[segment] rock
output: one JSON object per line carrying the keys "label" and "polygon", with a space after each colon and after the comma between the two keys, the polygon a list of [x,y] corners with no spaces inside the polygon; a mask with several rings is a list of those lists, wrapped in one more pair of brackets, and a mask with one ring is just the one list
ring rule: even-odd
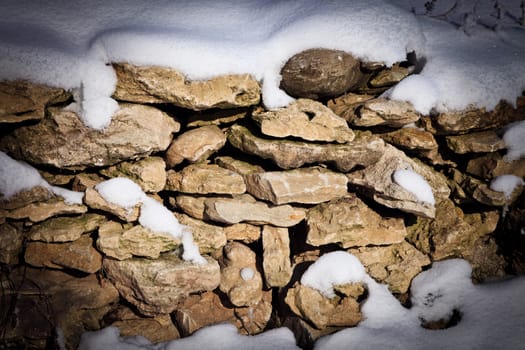
{"label": "rock", "polygon": [[349,196],[318,205],[308,210],[306,221],[308,228],[306,242],[311,245],[316,246],[320,246],[335,243],[345,248],[358,246],[379,245],[385,245],[402,242],[406,236],[407,232],[402,218],[393,218],[383,217],[379,214],[364,204],[359,198],[354,195]]}
{"label": "rock", "polygon": [[305,99],[300,99],[291,103],[288,107],[271,111],[254,114],[251,117],[259,124],[261,131],[264,135],[280,138],[285,138],[290,136],[299,138],[307,141],[322,142],[333,142],[344,143],[352,141],[355,136],[352,130],[348,127],[347,122],[322,104],[313,100]]}
{"label": "rock", "polygon": [[370,276],[380,283],[387,284],[392,293],[402,294],[408,292],[412,279],[421,272],[423,267],[428,266],[431,262],[427,255],[422,253],[407,242],[403,241],[400,243],[378,247],[362,247],[350,249],[348,252],[356,256],[363,265]]}
{"label": "rock", "polygon": [[244,222],[259,224],[268,224],[280,227],[290,227],[296,225],[305,218],[305,210],[293,207],[288,205],[270,206],[265,203],[246,199],[246,197],[240,198],[210,198],[205,201],[205,218],[218,222],[229,224],[234,224]]}
{"label": "rock", "polygon": [[[357,297],[343,296],[338,295],[331,299],[324,296],[318,291],[312,288],[296,283],[292,288],[288,289],[285,299],[286,304],[291,308],[292,312],[311,323],[318,329],[323,329],[330,326],[339,326],[350,327],[358,324],[362,318],[358,302],[356,301]],[[364,287],[359,284],[355,286],[362,295],[365,291]]]}
{"label": "rock", "polygon": [[120,219],[127,222],[133,222],[138,220],[139,214],[139,209],[140,205],[138,204],[130,210],[122,207],[118,205],[107,202],[98,192],[98,191],[92,188],[87,188],[85,191],[84,200],[85,204],[91,208],[91,209],[104,211],[104,212],[115,215]]}
{"label": "rock", "polygon": [[281,71],[282,78],[280,87],[290,95],[296,97],[310,98],[316,100],[320,98],[338,96],[351,89],[358,83],[361,77],[360,66],[360,62],[349,54],[343,51],[324,49],[309,49],[293,56],[286,62]]}
{"label": "rock", "polygon": [[268,225],[264,225],[262,232],[263,260],[263,267],[265,280],[268,287],[283,287],[287,285],[291,278],[293,270],[290,261],[290,240],[288,230],[287,228],[279,228]]}
{"label": "rock", "polygon": [[491,179],[498,176],[508,174],[515,175],[519,177],[525,177],[525,158],[509,162],[503,159],[501,155],[497,153],[490,153],[485,155],[475,158],[469,160],[466,169],[467,173],[485,179]]}
{"label": "rock", "polygon": [[226,141],[226,135],[215,125],[201,127],[187,131],[174,139],[167,151],[165,156],[168,167],[171,168],[178,164],[179,164],[186,160],[192,163],[202,162],[225,145]]}
{"label": "rock", "polygon": [[78,216],[72,217],[63,217],[51,218],[38,224],[32,226],[28,233],[28,238],[33,241],[41,241],[50,243],[59,242],[70,242],[79,239],[83,234],[95,231],[99,226],[107,220],[104,216],[92,213],[89,213]]}
{"label": "rock", "polygon": [[338,173],[319,167],[312,167],[310,168],[303,168],[285,171],[278,171],[250,174],[245,176],[247,191],[258,199],[267,200],[277,205],[291,203],[315,204],[327,201],[347,194],[347,185],[348,179],[344,174]]}
{"label": "rock", "polygon": [[188,227],[193,234],[193,238],[198,247],[201,254],[213,253],[221,249],[225,246],[227,239],[223,227],[209,224],[186,215],[178,213],[174,213],[180,224]]}
{"label": "rock", "polygon": [[222,260],[221,258],[219,262],[221,267],[221,273],[220,290],[227,295],[232,304],[238,307],[256,305],[262,298],[262,279],[261,275],[257,270],[255,253],[248,247],[238,242],[230,242],[224,247]]}
{"label": "rock", "polygon": [[406,67],[402,66],[398,63],[389,68],[385,68],[379,71],[373,78],[369,80],[368,84],[373,88],[377,88],[388,87],[394,85],[402,80],[406,77],[411,73],[413,69]]}
{"label": "rock", "polygon": [[0,194],[0,209],[7,209],[7,210],[20,208],[28,205],[32,203],[47,201],[54,196],[48,189],[40,186],[37,186],[27,190],[25,190],[15,194],[8,199],[3,198]]}
{"label": "rock", "polygon": [[209,197],[200,196],[196,197],[189,195],[180,194],[175,197],[175,203],[177,208],[181,210],[185,213],[196,219],[203,220],[205,219],[205,202]]}
{"label": "rock", "polygon": [[454,152],[459,154],[472,153],[489,153],[504,149],[505,145],[502,139],[498,136],[496,132],[489,130],[489,131],[469,133],[469,134],[454,136],[447,136],[446,138],[447,146]]}
{"label": "rock", "polygon": [[125,63],[112,64],[117,74],[117,85],[113,97],[119,100],[142,103],[171,103],[178,106],[198,111],[213,108],[219,108],[224,109],[257,105],[260,101],[260,87],[257,81],[249,74],[228,75],[221,76],[204,81],[188,81],[183,74],[171,68],[154,66],[135,66]]}
{"label": "rock", "polygon": [[206,164],[200,163],[187,166],[178,172],[172,170],[168,171],[168,178],[166,186],[166,190],[186,193],[203,194],[243,194],[246,190],[246,186],[243,177],[237,173],[220,167],[214,164]]}
{"label": "rock", "polygon": [[382,125],[397,128],[413,123],[419,120],[420,116],[409,102],[389,100],[384,98],[375,98],[367,101],[355,111],[356,117],[352,119],[351,124],[360,127],[368,127]]}
{"label": "rock", "polygon": [[355,110],[367,101],[375,98],[375,95],[358,94],[348,93],[328,101],[327,106],[330,109],[337,115],[338,115],[350,123],[356,118]]}
{"label": "rock", "polygon": [[186,126],[189,128],[193,128],[211,125],[231,124],[241,119],[245,118],[247,114],[252,110],[248,107],[242,107],[244,108],[224,109],[217,109],[201,111],[197,111],[187,118]]}
{"label": "rock", "polygon": [[164,254],[159,259],[153,260],[142,258],[134,258],[120,261],[109,258],[104,258],[103,265],[108,277],[115,285],[121,296],[136,307],[143,314],[147,316],[153,316],[160,313],[170,313],[177,309],[177,303],[185,299],[190,293],[214,290],[220,284],[220,271],[218,263],[210,258],[205,258],[208,264],[194,264],[183,261],[174,254]]}
{"label": "rock", "polygon": [[305,164],[319,163],[330,164],[334,164],[337,169],[342,172],[347,172],[358,166],[367,166],[376,162],[384,151],[385,145],[381,139],[368,133],[363,133],[357,136],[354,141],[343,144],[320,144],[286,140],[268,140],[260,138],[254,135],[246,128],[237,124],[230,127],[228,134],[228,140],[233,146],[242,151],[249,154],[256,155],[264,159],[270,159],[282,169],[291,169],[298,168]]}
{"label": "rock", "polygon": [[518,185],[511,195],[507,197],[504,192],[495,191],[490,188],[487,184],[482,183],[474,189],[472,193],[472,197],[479,202],[486,205],[493,206],[499,206],[504,207],[509,205],[516,201],[525,188],[523,185]]}
{"label": "rock", "polygon": [[283,320],[282,326],[286,327],[292,331],[297,341],[297,345],[302,349],[307,349],[312,347],[316,340],[322,337],[333,333],[341,329],[341,327],[328,327],[321,329],[322,330],[317,329],[308,322],[297,316],[294,314],[291,316],[286,316]]}
{"label": "rock", "polygon": [[45,110],[46,106],[67,101],[72,95],[61,88],[50,87],[25,81],[2,81],[0,84],[0,123],[17,123],[29,120],[38,120],[43,118],[45,114]]}
{"label": "rock", "polygon": [[241,241],[245,243],[251,243],[257,241],[261,236],[261,229],[259,226],[243,223],[239,223],[231,225],[224,227],[224,232],[228,241]]}
{"label": "rock", "polygon": [[0,263],[9,265],[13,265],[17,264],[19,260],[19,256],[22,252],[23,242],[23,235],[21,231],[17,227],[12,225],[8,223],[2,223],[0,226],[0,246],[2,247],[0,250]]}
{"label": "rock", "polygon": [[395,183],[392,177],[393,173],[399,169],[411,169],[423,177],[432,189],[436,204],[448,197],[450,193],[446,178],[441,174],[424,164],[416,161],[408,157],[401,151],[392,146],[387,145],[386,150],[380,160],[376,163],[364,169],[347,174],[349,182],[361,188],[364,194],[369,195],[377,202],[391,208],[399,209],[403,211],[430,218],[435,217],[435,207],[428,203],[419,201],[416,196],[399,185]]}
{"label": "rock", "polygon": [[430,132],[416,128],[405,127],[391,132],[385,133],[378,135],[385,141],[397,147],[407,151],[411,151],[425,154],[426,152],[433,151],[438,149],[438,144],[434,137]]}
{"label": "rock", "polygon": [[109,221],[100,226],[98,231],[97,248],[107,256],[120,260],[128,259],[134,256],[141,257],[145,257],[155,259],[159,258],[161,253],[171,251],[181,246],[181,241],[168,234],[154,232],[140,225],[129,227],[124,227],[118,223],[113,221]]}
{"label": "rock", "polygon": [[23,207],[18,208],[11,211],[7,212],[6,217],[17,220],[24,219],[28,219],[33,222],[40,222],[55,216],[75,214],[82,214],[87,212],[87,207],[83,205],[73,204],[67,204],[61,199],[55,197],[45,202],[41,202],[31,203]]}
{"label": "rock", "polygon": [[102,263],[102,256],[93,246],[93,240],[88,235],[84,235],[72,242],[58,243],[28,242],[26,248],[24,257],[26,263],[36,267],[46,267],[58,269],[72,269],[81,271],[87,273],[94,273],[100,270]]}
{"label": "rock", "polygon": [[122,162],[114,166],[101,170],[100,173],[110,178],[117,177],[126,177],[132,180],[136,183],[146,192],[156,193],[162,191],[165,186],[167,177],[166,174],[166,164],[162,158],[153,156],[132,162]]}
{"label": "rock", "polygon": [[163,151],[169,146],[173,133],[178,131],[180,126],[175,120],[165,113],[152,107],[143,105],[121,104],[119,110],[114,114],[110,125],[102,131],[91,129],[85,126],[74,112],[58,108],[48,108],[48,116],[36,125],[23,126],[18,128],[0,140],[0,148],[6,150],[16,158],[37,164],[49,165],[57,168],[75,170],[82,170],[88,167],[113,165],[121,161],[144,157],[158,151]]}
{"label": "rock", "polygon": [[257,173],[264,172],[264,169],[260,166],[251,164],[247,162],[236,159],[232,157],[227,156],[215,157],[215,163],[223,168],[230,170],[244,176],[245,175]]}

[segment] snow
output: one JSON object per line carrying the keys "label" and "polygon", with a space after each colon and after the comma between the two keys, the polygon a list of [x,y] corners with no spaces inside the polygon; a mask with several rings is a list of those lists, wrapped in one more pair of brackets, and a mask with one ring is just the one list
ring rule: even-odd
{"label": "snow", "polygon": [[434,205],[435,203],[435,199],[433,194],[432,189],[428,183],[421,175],[410,169],[398,169],[393,173],[392,177],[395,183],[399,185],[411,193],[416,196],[419,201],[429,203],[427,204]]}
{"label": "snow", "polygon": [[254,270],[252,268],[244,267],[246,268],[242,268],[240,272],[241,278],[246,281],[252,280],[254,278],[255,274]]}
{"label": "snow", "polygon": [[509,161],[517,160],[525,157],[525,120],[510,124],[506,129],[503,135],[503,140],[505,144],[507,149],[507,153],[505,157],[506,160]]}
{"label": "snow", "polygon": [[504,193],[506,198],[510,198],[512,194],[517,187],[525,185],[523,179],[515,175],[506,174],[498,176],[491,181],[490,186],[493,191],[502,192]]}

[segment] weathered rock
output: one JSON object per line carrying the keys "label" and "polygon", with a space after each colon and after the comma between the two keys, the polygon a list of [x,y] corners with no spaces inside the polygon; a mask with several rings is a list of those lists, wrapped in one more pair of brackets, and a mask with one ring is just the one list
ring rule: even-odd
{"label": "weathered rock", "polygon": [[217,109],[201,111],[197,111],[186,119],[186,126],[189,128],[193,128],[211,125],[231,124],[238,120],[245,118],[251,109],[252,108],[247,107],[242,108],[226,109]]}
{"label": "weathered rock", "polygon": [[0,263],[11,265],[17,264],[19,260],[19,256],[22,252],[23,238],[22,232],[16,227],[8,223],[2,223],[0,226],[0,246],[2,247],[0,250]]}
{"label": "weathered rock", "polygon": [[179,164],[186,160],[192,163],[202,162],[225,145],[226,141],[226,135],[215,125],[201,127],[187,131],[174,139],[167,151],[165,156],[168,167],[171,168],[178,164]]}
{"label": "weathered rock", "polygon": [[125,63],[119,63],[113,65],[117,75],[117,86],[114,93],[114,97],[119,100],[143,103],[171,103],[181,107],[197,110],[203,110],[213,108],[230,108],[250,106],[258,104],[260,100],[260,85],[250,74],[228,75],[221,76],[204,81],[188,81],[183,74],[171,68],[155,66],[135,66]]}
{"label": "weathered rock", "polygon": [[215,163],[224,168],[235,172],[241,175],[245,175],[257,173],[264,172],[264,170],[261,166],[255,165],[227,156],[215,157]]}
{"label": "weathered rock", "polygon": [[93,246],[93,240],[88,235],[84,235],[72,242],[60,243],[29,242],[26,247],[24,258],[26,263],[36,267],[46,267],[60,269],[73,269],[88,273],[94,273],[100,270],[102,263],[102,256]]}
{"label": "weathered rock", "polygon": [[290,95],[296,97],[310,98],[315,100],[324,97],[332,97],[340,95],[349,90],[357,84],[361,78],[360,65],[359,61],[349,54],[343,51],[324,49],[309,49],[293,56],[287,61],[281,71],[282,78],[280,87]]}
{"label": "weathered rock", "polygon": [[350,195],[346,197],[334,200],[328,203],[322,203],[308,210],[306,220],[308,229],[306,243],[316,246],[320,246],[335,243],[340,245],[345,248],[357,246],[380,245],[384,245],[402,242],[406,236],[407,232],[402,218],[393,218],[383,217],[379,214],[367,206],[358,198],[354,195]]}
{"label": "weathered rock", "polygon": [[368,84],[374,88],[388,87],[393,85],[399,82],[410,74],[413,69],[410,67],[404,67],[398,63],[389,68],[385,68],[379,71],[373,78],[369,80]]}
{"label": "weathered rock", "polygon": [[246,186],[243,177],[237,173],[214,164],[206,164],[201,163],[197,164],[192,164],[184,168],[178,172],[172,170],[168,171],[168,178],[166,186],[166,190],[186,193],[203,194],[243,194],[246,190]]}
{"label": "weathered rock", "polygon": [[482,183],[478,186],[475,189],[472,193],[472,197],[479,202],[486,205],[493,206],[507,206],[513,203],[517,199],[524,189],[524,185],[518,185],[513,192],[513,193],[508,196],[503,192],[495,191],[490,188],[487,184]]}
{"label": "weathered rock", "polygon": [[293,272],[290,261],[290,240],[288,230],[287,228],[279,228],[267,225],[264,225],[262,232],[263,260],[263,268],[266,285],[270,287],[283,287],[287,285],[291,277]]}
{"label": "weathered rock", "polygon": [[358,258],[365,268],[368,274],[378,282],[387,284],[391,292],[402,294],[407,292],[414,277],[422,271],[422,267],[429,265],[431,262],[428,256],[424,254],[405,241],[387,246],[377,247],[362,247],[350,249],[349,252]]}
{"label": "weathered rock", "polygon": [[356,117],[355,110],[367,101],[375,98],[375,95],[357,94],[347,93],[332,100],[328,101],[327,106],[330,109],[337,115],[338,115],[347,121],[351,123]]}
{"label": "weathered rock", "polygon": [[24,81],[13,81],[9,82],[3,81],[0,84],[0,123],[17,123],[29,120],[38,120],[43,118],[45,113],[45,107],[57,103],[64,102],[72,96],[62,88],[56,88]]}
{"label": "weathered rock", "polygon": [[142,314],[153,316],[160,313],[170,313],[177,308],[177,303],[185,299],[189,293],[213,290],[220,284],[220,269],[218,263],[210,258],[205,258],[208,264],[194,264],[183,261],[174,254],[164,254],[159,259],[153,260],[142,258],[134,258],[120,261],[108,258],[104,258],[103,265],[108,277],[115,285],[121,296],[135,306]]}
{"label": "weathered rock", "polygon": [[[293,287],[288,290],[285,300],[286,303],[294,313],[313,324],[318,329],[323,329],[330,326],[342,326],[349,327],[354,326],[360,322],[362,317],[359,307],[359,303],[356,300],[358,296],[340,296],[338,295],[331,299],[324,296],[318,291],[312,288],[296,283]],[[365,289],[362,285],[358,284],[355,288],[361,293],[355,293],[360,295],[364,293]]]}
{"label": "weathered rock", "polygon": [[222,260],[221,258],[219,262],[221,267],[221,273],[220,290],[227,295],[232,304],[238,307],[256,305],[262,298],[262,290],[263,284],[261,275],[258,271],[256,265],[256,255],[250,248],[238,242],[230,242],[224,247]]}
{"label": "weathered rock", "polygon": [[188,227],[191,232],[192,232],[193,238],[198,247],[201,254],[212,253],[221,249],[225,246],[227,239],[223,227],[209,224],[186,215],[178,213],[174,213],[180,224]]}
{"label": "weathered rock", "polygon": [[404,150],[419,152],[426,152],[435,150],[439,147],[434,137],[430,132],[416,128],[409,128],[402,128],[391,132],[385,133],[379,135],[382,139],[391,144]]}
{"label": "weathered rock", "polygon": [[32,163],[50,165],[59,168],[75,170],[81,170],[87,167],[112,165],[122,161],[147,156],[154,152],[163,151],[169,146],[173,133],[178,131],[180,126],[175,120],[165,113],[152,107],[143,105],[121,104],[119,110],[114,114],[110,125],[104,131],[94,130],[86,127],[74,112],[57,108],[48,108],[48,116],[39,123],[35,125],[20,127],[0,140],[0,148],[7,151],[18,159],[24,159]]}
{"label": "weathered rock", "polygon": [[180,194],[175,197],[175,206],[182,211],[187,214],[196,219],[204,220],[205,216],[205,202],[209,197],[200,196],[196,197],[189,195]]}
{"label": "weathered rock", "polygon": [[362,188],[364,193],[371,196],[375,201],[388,207],[397,209],[414,214],[431,218],[435,217],[435,207],[428,203],[419,201],[416,196],[394,182],[392,176],[395,171],[399,169],[411,169],[423,177],[432,189],[436,204],[449,196],[450,190],[445,177],[428,166],[408,157],[401,151],[392,146],[387,145],[386,150],[380,160],[376,163],[364,169],[347,174],[349,182]]}
{"label": "weathered rock", "polygon": [[126,177],[132,180],[140,186],[143,191],[156,193],[164,189],[166,182],[166,165],[163,159],[159,157],[149,157],[133,162],[123,162],[100,171],[100,173],[108,177]]}
{"label": "weathered rock", "polygon": [[55,197],[47,201],[32,203],[22,207],[13,210],[6,213],[6,217],[17,220],[26,218],[33,222],[40,222],[45,220],[54,216],[77,214],[82,214],[87,211],[87,207],[83,205],[73,204],[67,204],[62,200],[56,197]]}
{"label": "weathered rock", "polygon": [[333,142],[344,143],[352,141],[355,136],[352,130],[348,127],[347,122],[322,104],[313,100],[305,99],[299,99],[285,108],[254,114],[251,117],[259,124],[261,131],[264,135],[281,138],[285,138],[290,136],[300,138],[307,141],[324,142]]}
{"label": "weathered rock", "polygon": [[98,191],[92,188],[87,188],[85,191],[84,200],[85,204],[92,209],[99,210],[112,214],[123,220],[127,222],[133,222],[137,220],[139,216],[139,205],[138,204],[130,210],[115,204],[107,202],[98,192]]}
{"label": "weathered rock", "polygon": [[454,136],[447,136],[446,141],[449,148],[454,152],[459,154],[472,153],[484,153],[495,152],[505,148],[505,144],[495,131],[490,131],[489,131],[469,133],[469,134]]}
{"label": "weathered rock", "polygon": [[419,113],[416,112],[412,104],[402,101],[389,100],[384,98],[378,98],[367,101],[355,111],[356,117],[351,120],[351,124],[361,127],[369,127],[379,125],[383,125],[397,128],[416,122],[420,117]]}
{"label": "weathered rock", "polygon": [[171,251],[181,246],[181,241],[168,234],[154,232],[140,225],[129,227],[124,227],[119,223],[112,221],[108,221],[100,226],[98,231],[97,248],[107,256],[120,260],[128,259],[134,256],[158,259],[161,253]]}
{"label": "weathered rock", "polygon": [[22,191],[13,195],[9,199],[5,199],[0,193],[0,209],[7,209],[7,210],[20,208],[28,205],[32,203],[40,202],[48,200],[54,196],[48,189],[40,186],[36,186],[30,189]]}
{"label": "weathered rock", "polygon": [[318,329],[313,326],[308,322],[297,316],[294,313],[293,315],[284,317],[282,324],[282,326],[286,327],[292,331],[297,341],[298,346],[303,349],[307,349],[313,345],[318,339],[322,337],[333,333],[341,329],[341,327],[327,327],[322,329]]}
{"label": "weathered rock", "polygon": [[224,232],[228,241],[234,241],[232,240],[241,241],[247,243],[251,243],[257,241],[261,236],[261,229],[259,226],[243,223],[239,223],[231,225],[224,227]]}
{"label": "weathered rock", "polygon": [[489,153],[489,154],[479,157],[471,159],[468,162],[466,172],[480,178],[489,179],[502,175],[507,174],[515,175],[519,177],[525,177],[525,158],[508,162],[498,153]]}
{"label": "weathered rock", "polygon": [[268,224],[280,227],[290,227],[296,225],[305,218],[305,210],[293,207],[288,205],[270,206],[263,202],[258,202],[249,199],[245,196],[237,198],[210,198],[205,201],[205,218],[215,221],[230,224],[234,224],[244,222],[259,224]]}
{"label": "weathered rock", "polygon": [[358,166],[367,166],[376,162],[381,156],[385,148],[384,142],[379,138],[368,133],[364,133],[357,135],[355,140],[344,144],[320,144],[286,140],[269,140],[260,138],[254,135],[245,127],[238,125],[234,125],[229,129],[228,136],[228,141],[235,147],[246,153],[259,156],[264,159],[270,159],[283,169],[291,169],[298,168],[305,164],[319,163],[334,164],[337,169],[343,172],[347,172]]}
{"label": "weathered rock", "polygon": [[38,224],[32,226],[28,234],[28,238],[33,241],[42,241],[51,243],[56,242],[68,242],[77,240],[85,233],[94,231],[103,223],[107,220],[104,216],[92,213],[88,213],[74,217],[63,217],[51,218]]}
{"label": "weathered rock", "polygon": [[338,173],[319,167],[312,167],[310,168],[303,168],[285,171],[279,171],[251,174],[245,176],[247,191],[255,197],[272,202],[274,204],[296,203],[315,204],[327,201],[347,194],[347,186],[348,178],[343,174]]}

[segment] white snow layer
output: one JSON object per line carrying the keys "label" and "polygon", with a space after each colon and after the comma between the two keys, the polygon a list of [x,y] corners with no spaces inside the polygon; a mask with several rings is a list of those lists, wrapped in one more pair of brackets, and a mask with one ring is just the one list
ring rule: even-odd
{"label": "white snow layer", "polygon": [[428,113],[433,107],[439,110],[462,109],[470,105],[492,109],[501,98],[513,103],[525,87],[525,43],[523,30],[502,26],[495,32],[480,26],[469,27],[468,33],[444,21],[431,20],[426,16],[416,16],[411,12],[413,1],[362,0],[344,1],[313,0],[279,1],[247,0],[234,2],[223,0],[211,2],[203,0],[150,2],[145,0],[85,1],[80,0],[56,1],[3,0],[0,5],[0,80],[25,79],[74,90],[83,120],[88,126],[99,129],[106,127],[118,106],[111,96],[116,84],[116,76],[109,62],[127,61],[139,65],[156,65],[172,67],[184,73],[189,79],[200,80],[231,73],[251,73],[262,83],[263,101],[268,108],[282,107],[294,100],[279,88],[280,70],[289,57],[305,49],[318,47],[345,50],[366,61],[379,61],[389,65],[406,59],[407,52],[415,51],[418,57],[426,57],[427,63],[420,75],[401,84],[392,91],[393,98],[411,101],[421,113]]}
{"label": "white snow layer", "polygon": [[503,140],[505,144],[507,149],[507,153],[505,159],[509,161],[517,160],[525,157],[525,120],[510,124],[506,129],[503,136]]}
{"label": "white snow layer", "polygon": [[491,181],[490,186],[491,190],[499,192],[503,192],[506,198],[510,198],[512,194],[517,187],[525,185],[525,183],[523,179],[515,175],[507,174],[498,176]]}
{"label": "white snow layer", "polygon": [[392,177],[395,183],[396,183],[414,195],[419,201],[427,203],[433,205],[435,204],[435,199],[431,187],[425,179],[421,175],[410,169],[398,169],[393,173]]}

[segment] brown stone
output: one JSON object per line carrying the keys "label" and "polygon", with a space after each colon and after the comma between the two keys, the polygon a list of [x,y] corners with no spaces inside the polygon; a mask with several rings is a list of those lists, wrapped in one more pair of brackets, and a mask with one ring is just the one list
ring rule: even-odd
{"label": "brown stone", "polygon": [[393,85],[399,82],[409,75],[413,69],[410,67],[405,67],[397,63],[392,66],[392,67],[381,69],[373,78],[369,80],[369,85],[374,88],[388,87]]}
{"label": "brown stone", "polygon": [[62,200],[56,197],[55,197],[45,202],[38,202],[29,204],[23,207],[18,208],[11,211],[7,212],[6,217],[17,220],[26,218],[33,222],[40,222],[55,216],[75,214],[82,214],[87,212],[87,207],[83,205],[73,204],[67,204]]}
{"label": "brown stone", "polygon": [[231,225],[224,227],[224,232],[228,241],[234,241],[232,240],[241,241],[247,243],[251,243],[257,241],[261,236],[261,229],[259,226],[243,223],[239,223]]}
{"label": "brown stone", "polygon": [[92,213],[89,213],[78,216],[72,217],[63,217],[51,218],[38,224],[32,226],[28,233],[28,237],[30,240],[47,242],[51,243],[56,242],[67,242],[74,241],[81,237],[84,233],[88,233],[96,230],[100,225],[107,220],[104,216]]}
{"label": "brown stone", "polygon": [[139,206],[138,204],[130,210],[109,202],[104,199],[98,192],[98,191],[92,188],[87,188],[85,191],[84,201],[86,205],[90,207],[91,209],[100,210],[116,216],[122,220],[129,222],[133,222],[137,220],[139,216]]}
{"label": "brown stone", "polygon": [[247,162],[236,159],[232,157],[227,156],[215,157],[215,163],[223,168],[233,171],[241,175],[247,175],[257,173],[264,172],[264,169],[260,166],[251,164]]}
{"label": "brown stone", "polygon": [[2,223],[0,226],[0,247],[2,247],[0,250],[0,263],[4,264],[11,265],[17,264],[19,260],[19,256],[22,252],[23,238],[22,232],[17,227],[12,225],[8,223]]}
{"label": "brown stone", "polygon": [[197,197],[189,195],[180,194],[175,197],[175,201],[176,207],[192,217],[197,219],[204,220],[205,216],[205,201],[209,198],[202,196],[197,196]]}
{"label": "brown stone", "polygon": [[231,124],[241,119],[245,118],[248,113],[250,112],[251,108],[247,107],[239,107],[241,108],[227,109],[217,109],[201,111],[195,111],[192,115],[187,118],[186,126],[189,128],[193,128],[212,125],[215,125],[219,126],[223,124]]}
{"label": "brown stone", "polygon": [[48,200],[54,196],[48,189],[40,186],[37,186],[30,189],[22,191],[13,195],[8,199],[3,198],[3,196],[0,196],[0,209],[7,209],[7,210],[20,208],[28,205],[32,203],[40,202]]}
{"label": "brown stone", "polygon": [[180,224],[186,226],[192,232],[193,238],[198,247],[201,254],[213,253],[223,248],[227,242],[227,238],[223,227],[210,224],[183,214],[178,213],[174,213]]}
{"label": "brown stone", "polygon": [[489,154],[468,160],[466,172],[480,178],[489,179],[502,175],[509,174],[524,178],[525,176],[525,158],[508,162],[498,153],[489,153]]}
{"label": "brown stone", "polygon": [[288,230],[287,228],[279,228],[267,225],[264,225],[262,232],[263,260],[263,268],[266,285],[270,287],[283,287],[287,285],[291,278],[293,270],[290,261],[290,240]]}
{"label": "brown stone", "polygon": [[363,127],[368,127],[382,125],[398,128],[415,122],[419,120],[420,116],[409,102],[389,100],[384,98],[375,98],[367,101],[355,111],[356,117],[352,119],[351,123],[356,126]]}
{"label": "brown stone", "polygon": [[463,135],[453,136],[447,136],[446,141],[449,148],[454,152],[459,154],[472,153],[488,153],[497,151],[505,148],[505,144],[495,131],[485,131],[483,132],[476,132]]}
{"label": "brown stone", "polygon": [[166,182],[166,165],[163,159],[159,157],[148,157],[146,158],[132,162],[122,162],[114,166],[101,170],[100,173],[110,178],[117,177],[126,177],[132,180],[140,186],[143,191],[155,193],[162,191],[164,189]]}
{"label": "brown stone", "polygon": [[375,98],[375,95],[358,94],[348,93],[331,100],[327,102],[327,107],[329,108],[335,113],[350,123],[356,118],[355,110],[367,101]]}

